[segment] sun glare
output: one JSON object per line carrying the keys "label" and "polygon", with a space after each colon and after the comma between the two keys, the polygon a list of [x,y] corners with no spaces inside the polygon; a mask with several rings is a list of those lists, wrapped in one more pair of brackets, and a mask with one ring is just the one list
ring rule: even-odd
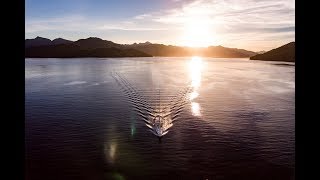
{"label": "sun glare", "polygon": [[199,92],[198,91],[201,85],[201,75],[203,67],[203,65],[202,58],[197,56],[193,56],[189,62],[189,69],[191,81],[191,86],[193,90],[193,92],[191,92],[189,96],[189,100],[191,101],[191,111],[194,116],[201,116],[200,110],[201,108],[199,103],[195,102],[196,98],[198,98],[199,94]]}
{"label": "sun glare", "polygon": [[189,63],[190,74],[192,82],[192,84],[191,82],[192,87],[197,88],[200,86],[201,79],[202,63],[202,58],[197,56],[194,56]]}
{"label": "sun glare", "polygon": [[192,47],[206,47],[212,45],[214,40],[213,37],[213,30],[210,24],[209,20],[204,19],[200,20],[195,18],[193,18],[187,21],[184,26],[184,31],[181,40],[182,45]]}

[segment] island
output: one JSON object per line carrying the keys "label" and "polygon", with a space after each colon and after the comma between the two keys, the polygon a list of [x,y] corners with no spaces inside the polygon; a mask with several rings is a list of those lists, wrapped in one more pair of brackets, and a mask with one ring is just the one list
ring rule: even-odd
{"label": "island", "polygon": [[295,42],[290,42],[290,43],[269,51],[262,54],[258,54],[251,57],[250,56],[250,60],[256,60],[275,61],[280,61],[291,62],[295,62]]}

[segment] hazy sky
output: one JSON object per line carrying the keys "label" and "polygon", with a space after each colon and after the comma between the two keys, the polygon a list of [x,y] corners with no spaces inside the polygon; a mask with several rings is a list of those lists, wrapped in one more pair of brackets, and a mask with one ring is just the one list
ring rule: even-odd
{"label": "hazy sky", "polygon": [[119,43],[129,43],[149,41],[153,43],[159,43],[175,45],[200,46],[215,45],[220,45],[230,47],[242,48],[255,51],[265,50],[269,50],[295,40],[295,4],[294,0],[44,0],[26,0],[26,25],[25,23],[26,38],[34,38],[37,36],[45,37],[51,39],[59,37],[71,40],[77,40],[81,38],[93,37],[97,37]]}

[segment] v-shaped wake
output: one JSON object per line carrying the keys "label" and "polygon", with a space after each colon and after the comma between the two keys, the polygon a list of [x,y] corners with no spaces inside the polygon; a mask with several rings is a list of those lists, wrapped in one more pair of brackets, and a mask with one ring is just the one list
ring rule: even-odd
{"label": "v-shaped wake", "polygon": [[184,107],[188,102],[186,97],[191,91],[191,87],[186,87],[180,90],[176,95],[172,96],[167,96],[166,100],[160,98],[160,88],[156,93],[154,90],[148,93],[149,97],[144,96],[143,91],[139,90],[132,84],[122,75],[116,72],[111,73],[112,76],[120,86],[122,90],[126,96],[139,117],[145,122],[145,124],[153,134],[160,138],[168,133],[170,128],[173,126],[173,122],[177,120]]}

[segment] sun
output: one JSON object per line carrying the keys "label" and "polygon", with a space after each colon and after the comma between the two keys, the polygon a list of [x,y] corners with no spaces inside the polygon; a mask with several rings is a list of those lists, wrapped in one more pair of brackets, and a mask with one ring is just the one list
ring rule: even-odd
{"label": "sun", "polygon": [[201,20],[193,18],[186,22],[183,28],[183,33],[181,39],[181,44],[185,46],[194,47],[207,47],[211,45],[213,45],[214,41],[213,37],[214,33],[213,29],[209,21],[205,20]]}

